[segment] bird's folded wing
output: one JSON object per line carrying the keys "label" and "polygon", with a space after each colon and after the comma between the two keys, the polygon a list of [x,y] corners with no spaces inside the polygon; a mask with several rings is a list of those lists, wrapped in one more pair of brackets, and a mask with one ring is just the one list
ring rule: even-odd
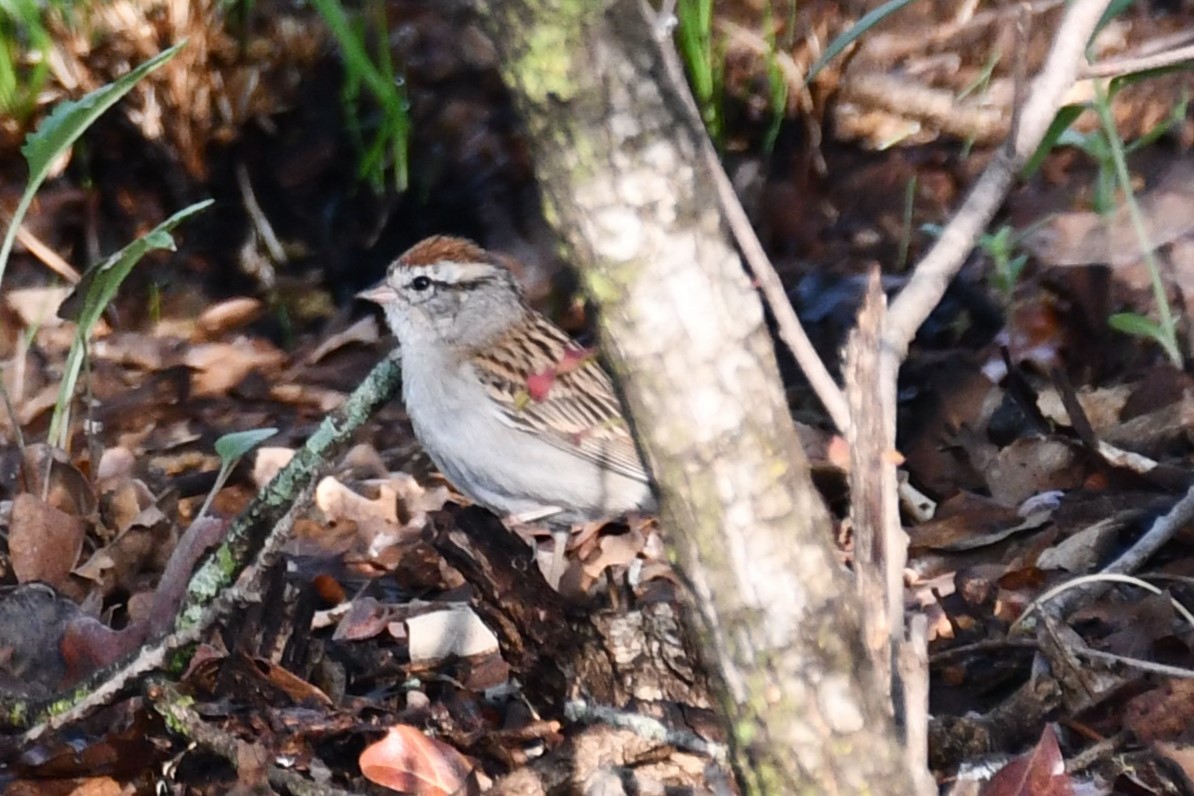
{"label": "bird's folded wing", "polygon": [[472,363],[478,376],[499,408],[499,417],[513,427],[539,435],[542,439],[620,474],[645,482],[647,478],[609,378],[594,357],[541,317],[536,316],[528,323],[509,332],[520,337],[519,344],[493,345],[472,357]]}

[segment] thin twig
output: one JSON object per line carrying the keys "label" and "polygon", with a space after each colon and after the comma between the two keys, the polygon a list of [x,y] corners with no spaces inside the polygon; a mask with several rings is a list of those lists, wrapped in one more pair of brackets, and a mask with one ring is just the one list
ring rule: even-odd
{"label": "thin twig", "polygon": [[907,637],[896,646],[896,665],[902,687],[902,704],[900,710],[903,717],[904,749],[908,767],[916,779],[916,784],[921,794],[934,794],[938,792],[927,766],[929,755],[929,669],[927,647],[927,618],[922,612],[909,617]]}
{"label": "thin twig", "polygon": [[22,223],[17,232],[17,239],[26,249],[32,255],[70,284],[78,284],[81,278],[80,273],[55,251],[30,231],[26,225]]}
{"label": "thin twig", "polygon": [[[24,743],[30,743],[44,733],[89,715],[92,710],[115,699],[147,672],[166,667],[172,652],[198,640],[201,634],[232,605],[245,598],[234,582],[249,565],[268,566],[287,540],[296,515],[305,505],[322,463],[343,447],[375,408],[391,398],[400,381],[400,366],[390,357],[378,364],[339,409],[327,416],[303,446],[235,520],[217,551],[210,551],[192,575],[172,634],[141,649],[133,659],[96,673],[67,693],[39,702],[26,700],[17,705],[0,698],[0,713],[20,725],[33,725],[22,737]],[[60,712],[51,715],[51,707]]]}
{"label": "thin twig", "polygon": [[[192,624],[174,631],[140,649],[134,657],[98,674],[99,681],[93,688],[77,687],[71,693],[79,699],[65,709],[46,717],[26,731],[21,737],[23,743],[31,743],[48,731],[59,729],[84,718],[100,707],[114,701],[149,672],[167,670],[175,653],[198,642],[203,634],[219,620],[227,616],[237,606],[246,603],[245,595],[238,586],[226,589],[211,601],[204,605]],[[314,480],[305,484],[287,510],[271,529],[270,538],[275,541],[264,549],[257,563],[261,566],[269,566],[273,555],[290,536],[297,516],[309,507],[314,488]]]}
{"label": "thin twig", "polygon": [[971,657],[990,659],[993,653],[1008,651],[1023,650],[1034,651],[1040,648],[1039,642],[1032,638],[1006,638],[989,639],[955,647],[933,654],[930,658],[930,664],[934,666],[940,666],[962,658]]}
{"label": "thin twig", "polygon": [[1019,127],[1013,131],[1010,150],[997,153],[929,252],[916,267],[910,280],[891,305],[885,338],[893,354],[902,360],[919,327],[940,301],[949,284],[1004,199],[1016,172],[1038,147],[1076,77],[1083,61],[1086,45],[1111,0],[1076,0],[1065,15],[1046,61],[1019,116]]}
{"label": "thin twig", "polygon": [[903,571],[907,550],[900,524],[897,501],[894,428],[885,422],[895,416],[895,374],[883,372],[880,337],[887,304],[877,267],[870,274],[864,299],[855,328],[847,341],[844,370],[849,411],[855,421],[846,437],[849,446],[850,517],[854,527],[855,583],[863,610],[864,645],[871,657],[877,676],[889,693],[898,692],[893,678],[893,647],[904,639]]}
{"label": "thin twig", "polygon": [[256,199],[247,169],[243,161],[237,163],[236,172],[237,183],[247,212],[252,222],[254,229],[269,252],[270,256],[275,264],[281,264],[287,262],[288,258],[285,251],[272,226]]}
{"label": "thin twig", "polygon": [[751,271],[776,320],[781,340],[786,344],[840,433],[849,432],[851,421],[845,395],[812,345],[793,308],[780,278],[767,256],[712,147],[707,144],[708,157],[726,218]]}
{"label": "thin twig", "polygon": [[811,111],[813,107],[813,100],[805,72],[805,67],[797,63],[790,53],[775,48],[760,33],[727,19],[717,18],[715,22],[715,29],[726,36],[730,46],[739,45],[754,55],[763,58],[774,56],[776,64],[784,79],[789,95],[796,98],[802,110]]}
{"label": "thin twig", "polygon": [[1009,129],[1008,146],[1014,141],[1020,126],[1020,116],[1023,110],[1025,93],[1027,89],[1028,59],[1028,49],[1032,17],[1030,8],[1027,3],[1019,3],[1015,26],[1015,51],[1013,55],[1013,91],[1011,121]]}
{"label": "thin twig", "polygon": [[1137,571],[1166,543],[1172,539],[1180,529],[1194,521],[1194,486],[1163,516],[1158,518],[1144,535],[1121,556],[1105,568],[1104,573],[1126,574]]}
{"label": "thin twig", "polygon": [[[710,141],[705,137],[702,144],[704,159],[716,185],[724,216],[727,220],[737,243],[776,321],[781,340],[785,343],[840,433],[844,434],[850,429],[850,417],[845,395],[812,345],[793,308],[781,281],[765,252]],[[699,114],[683,76],[683,70],[669,37],[661,37],[659,43],[668,77],[676,94],[684,99],[699,119]]]}
{"label": "thin twig", "polygon": [[1117,754],[1128,742],[1128,735],[1122,732],[1114,736],[1100,741],[1089,747],[1078,752],[1066,760],[1065,769],[1068,774],[1075,775]]}
{"label": "thin twig", "polygon": [[[987,4],[988,9],[968,16],[959,12],[953,20],[927,27],[920,36],[908,36],[906,31],[890,32],[878,31],[865,43],[866,53],[870,62],[898,63],[927,52],[938,52],[967,47],[978,35],[993,39],[998,37],[999,28],[1009,17],[1020,13],[1019,7],[1006,4]],[[1033,0],[1026,5],[1033,15],[1043,15],[1064,4],[1064,0]]]}
{"label": "thin twig", "polygon": [[1121,665],[1164,676],[1186,679],[1194,679],[1194,670],[1186,668],[1162,664],[1145,659],[1133,658],[1086,647],[1070,650],[1076,656]]}
{"label": "thin twig", "polygon": [[[1008,631],[1010,635],[1023,625],[1035,611],[1047,612],[1053,616],[1063,616],[1071,610],[1078,601],[1093,598],[1107,589],[1111,583],[1121,583],[1138,587],[1157,595],[1163,594],[1161,589],[1140,579],[1124,574],[1108,570],[1102,572],[1081,576],[1064,582],[1047,591],[1032,601],[1012,624]],[[1194,615],[1181,603],[1171,597],[1170,602],[1173,608],[1194,628]],[[1112,566],[1124,559],[1117,560]]]}
{"label": "thin twig", "polygon": [[958,99],[956,91],[926,86],[905,75],[880,72],[861,72],[848,74],[841,84],[839,97],[856,105],[893,114],[920,122],[923,126],[984,145],[998,141],[1008,134],[1007,108],[997,103]]}
{"label": "thin twig", "polygon": [[1194,60],[1194,44],[1150,55],[1114,59],[1087,66],[1080,72],[1082,78],[1110,78],[1128,74],[1164,68],[1188,61]]}

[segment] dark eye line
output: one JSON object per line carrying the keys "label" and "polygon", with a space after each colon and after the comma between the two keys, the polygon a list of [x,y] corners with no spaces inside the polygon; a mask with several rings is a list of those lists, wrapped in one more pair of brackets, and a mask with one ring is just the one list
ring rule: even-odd
{"label": "dark eye line", "polygon": [[441,290],[458,291],[466,290],[495,281],[495,277],[489,276],[482,276],[471,279],[454,282],[433,279],[425,274],[420,274],[408,280],[405,284],[405,288],[423,292],[433,287]]}

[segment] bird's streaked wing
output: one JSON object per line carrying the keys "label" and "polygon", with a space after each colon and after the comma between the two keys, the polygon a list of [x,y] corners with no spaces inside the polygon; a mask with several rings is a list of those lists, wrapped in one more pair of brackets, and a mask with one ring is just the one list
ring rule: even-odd
{"label": "bird's streaked wing", "polygon": [[491,397],[499,406],[502,419],[513,427],[537,434],[547,441],[613,471],[644,482],[648,479],[621,411],[610,378],[592,356],[539,314],[530,313],[526,322],[510,330],[504,338],[470,358],[475,370]]}

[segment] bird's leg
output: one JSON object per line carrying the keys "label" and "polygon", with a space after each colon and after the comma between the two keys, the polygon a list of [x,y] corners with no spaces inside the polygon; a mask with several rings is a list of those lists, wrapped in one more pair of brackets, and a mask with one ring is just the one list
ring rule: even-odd
{"label": "bird's leg", "polygon": [[[554,589],[558,589],[559,584],[566,567],[566,550],[571,534],[571,526],[565,526],[561,527],[551,524],[551,534],[554,542],[551,563],[544,575],[549,585]],[[541,521],[564,510],[555,506],[544,506],[514,515],[509,518],[512,523],[524,525]]]}
{"label": "bird's leg", "polygon": [[557,526],[552,528],[553,547],[551,564],[547,576],[547,580],[550,586],[558,591],[560,582],[566,568],[566,553],[568,544],[571,537],[571,528],[566,526],[561,528]]}

